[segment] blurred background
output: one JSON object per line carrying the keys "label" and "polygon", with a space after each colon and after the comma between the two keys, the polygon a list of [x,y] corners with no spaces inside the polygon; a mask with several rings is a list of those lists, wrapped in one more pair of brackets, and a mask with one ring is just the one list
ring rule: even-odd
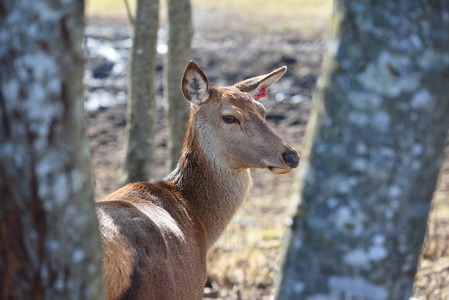
{"label": "blurred background", "polygon": [[[208,77],[210,84],[220,86],[230,85],[247,78],[267,73],[284,65],[288,67],[287,73],[268,90],[268,97],[262,101],[268,109],[267,121],[283,138],[300,152],[310,111],[313,105],[313,92],[320,74],[322,58],[326,48],[331,22],[332,0],[280,0],[274,1],[252,0],[192,0],[192,17],[194,32],[192,43],[192,59],[196,61]],[[87,130],[91,148],[92,169],[94,174],[96,199],[101,199],[119,187],[125,156],[125,135],[129,53],[132,45],[132,28],[124,0],[86,0],[86,36],[85,45],[86,61],[85,80],[88,123]],[[210,252],[209,267],[210,286],[206,290],[205,297],[220,299],[271,299],[273,292],[273,278],[279,267],[281,237],[289,219],[289,206],[297,176],[296,171],[278,177],[265,170],[253,170],[254,188],[247,201],[232,222],[224,235]],[[428,229],[428,233],[413,294],[414,299],[445,299],[449,292],[449,235],[449,164],[446,160],[435,196]],[[160,23],[158,31],[155,84],[157,109],[156,148],[153,180],[160,180],[169,172],[166,163],[168,157],[167,142],[167,124],[163,106],[163,57],[167,52],[167,11],[166,2],[162,0],[160,10]],[[129,0],[129,10],[134,16],[136,4],[134,0]]]}

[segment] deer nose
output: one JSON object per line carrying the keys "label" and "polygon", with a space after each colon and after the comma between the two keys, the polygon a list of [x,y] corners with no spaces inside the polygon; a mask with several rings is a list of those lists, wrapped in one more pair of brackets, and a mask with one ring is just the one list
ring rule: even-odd
{"label": "deer nose", "polygon": [[295,168],[298,166],[300,159],[300,155],[294,150],[290,150],[288,151],[283,153],[282,156],[285,163],[285,164],[291,168]]}

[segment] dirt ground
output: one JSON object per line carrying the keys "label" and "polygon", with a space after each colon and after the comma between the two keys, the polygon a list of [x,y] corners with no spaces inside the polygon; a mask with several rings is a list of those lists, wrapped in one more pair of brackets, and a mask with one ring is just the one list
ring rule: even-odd
{"label": "dirt ground", "polygon": [[[270,89],[268,99],[263,101],[268,109],[267,121],[284,139],[301,152],[303,139],[310,110],[313,105],[312,96],[320,71],[321,61],[326,44],[323,33],[318,37],[305,37],[296,31],[283,34],[261,32],[250,34],[241,29],[226,30],[231,26],[216,21],[212,27],[196,26],[192,57],[203,69],[212,85],[230,85],[246,78],[267,73],[284,65],[288,67],[286,75]],[[271,299],[273,290],[273,277],[279,266],[280,241],[286,224],[293,183],[296,177],[296,171],[279,177],[265,170],[253,170],[254,188],[249,198],[230,225],[224,236],[210,253],[209,264],[210,287],[206,289],[205,297],[225,299]],[[85,81],[88,112],[87,131],[91,148],[92,168],[95,179],[95,192],[98,200],[118,188],[124,157],[124,132],[126,121],[126,79],[130,41],[130,29],[125,20],[91,20],[86,30],[87,54]],[[413,298],[418,299],[447,299],[449,295],[449,238],[447,229],[449,224],[449,164],[446,160],[435,197],[434,210],[429,222],[429,235],[425,246]],[[162,105],[162,55],[158,54],[157,75],[157,99],[159,114],[156,139],[157,143],[155,181],[162,178],[169,172],[164,168],[167,156],[165,124]],[[163,38],[160,43],[163,53]]]}

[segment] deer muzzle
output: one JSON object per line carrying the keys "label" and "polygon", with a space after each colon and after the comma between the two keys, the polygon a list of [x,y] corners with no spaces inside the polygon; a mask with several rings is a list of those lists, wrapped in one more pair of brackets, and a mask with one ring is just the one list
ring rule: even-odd
{"label": "deer muzzle", "polygon": [[291,168],[295,168],[299,165],[300,157],[299,153],[292,149],[291,150],[283,153],[282,156],[284,162],[287,166]]}
{"label": "deer muzzle", "polygon": [[289,172],[294,168],[295,168],[299,165],[300,157],[299,153],[292,148],[290,148],[281,154],[281,155],[280,159],[277,159],[276,162],[271,162],[268,160],[263,160],[267,167],[272,173],[280,175],[280,174],[284,174]]}

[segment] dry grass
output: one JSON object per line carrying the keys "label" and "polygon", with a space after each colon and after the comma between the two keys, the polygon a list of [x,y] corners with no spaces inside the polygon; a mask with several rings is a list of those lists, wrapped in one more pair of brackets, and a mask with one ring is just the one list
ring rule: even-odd
{"label": "dry grass", "polygon": [[257,288],[265,289],[272,285],[275,272],[279,263],[279,257],[280,243],[285,225],[285,218],[286,214],[285,210],[288,205],[288,198],[278,199],[273,195],[267,195],[258,197],[252,196],[243,206],[223,236],[209,254],[209,274],[213,280],[223,285],[233,286],[236,282],[239,289],[246,290]]}
{"label": "dry grass", "polygon": [[216,0],[212,1],[202,0],[193,0],[194,8],[203,10],[214,11],[221,11],[221,13],[230,15],[237,20],[247,21],[252,24],[259,24],[258,28],[251,26],[252,30],[275,32],[282,32],[294,30],[299,31],[306,35],[315,35],[322,32],[331,15],[332,9],[332,1],[328,0],[282,0],[278,1],[250,0],[243,1],[239,0]]}
{"label": "dry grass", "polygon": [[449,299],[449,206],[449,191],[441,185],[446,185],[449,181],[449,163],[446,163],[440,178],[440,187],[434,196],[432,212],[431,212],[428,225],[426,241],[422,253],[418,272],[415,279],[414,299],[419,300],[432,300]]}
{"label": "dry grass", "polygon": [[[249,28],[256,33],[265,32],[270,32],[301,31],[304,36],[314,36],[322,33],[327,24],[332,12],[332,0],[279,0],[275,1],[255,0],[247,0],[243,1],[239,0],[192,0],[193,9],[194,13],[199,12],[218,14],[224,19],[231,19],[235,20],[229,29],[240,29],[249,30]],[[124,0],[87,0],[86,9],[86,13],[89,17],[93,16],[118,18],[127,19],[127,14]],[[134,15],[136,4],[136,0],[127,0]],[[165,12],[166,1],[164,0],[161,4],[162,11]],[[243,25],[246,21],[256,26],[247,27]],[[163,12],[160,19],[164,20],[165,16]]]}
{"label": "dry grass", "polygon": [[[87,15],[106,16],[122,17],[125,18],[127,17],[125,4],[124,0],[86,0],[86,5],[85,10]],[[133,12],[135,9],[136,0],[128,0]]]}

